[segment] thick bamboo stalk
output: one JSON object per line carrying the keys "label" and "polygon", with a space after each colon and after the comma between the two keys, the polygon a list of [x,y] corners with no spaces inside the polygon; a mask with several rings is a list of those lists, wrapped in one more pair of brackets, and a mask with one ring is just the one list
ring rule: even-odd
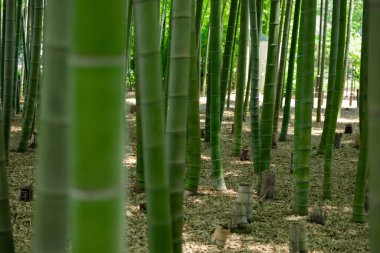
{"label": "thick bamboo stalk", "polygon": [[[67,70],[68,36],[68,6],[65,1],[55,0],[50,1],[47,9],[44,50],[44,67],[43,84],[41,87],[41,108],[40,119],[39,152],[36,189],[36,199],[34,216],[32,246],[32,252],[38,253],[59,252],[63,253],[67,252],[68,246],[68,172],[71,166],[69,152],[69,132],[72,122],[69,116],[69,96]],[[59,29],[59,33],[55,32]]]}
{"label": "thick bamboo stalk", "polygon": [[25,113],[22,126],[22,130],[19,141],[18,146],[18,151],[22,152],[27,149],[29,139],[31,135],[33,128],[33,121],[35,113],[37,103],[38,89],[40,77],[41,53],[42,32],[43,18],[43,0],[35,0],[34,9],[35,7],[33,18],[34,16],[32,38],[31,61],[31,66],[30,73],[28,81],[28,97],[26,100]]}
{"label": "thick bamboo stalk", "polygon": [[[89,252],[107,252],[112,253],[121,252],[124,244],[123,227],[124,194],[122,161],[124,156],[125,109],[124,94],[125,81],[126,29],[124,25],[126,20],[126,1],[118,0],[109,2],[85,0],[72,1],[70,5],[69,53],[69,71],[71,107],[70,114],[73,121],[69,148],[72,159],[69,186],[71,210],[71,221],[70,228],[72,252],[80,253]],[[158,39],[155,42],[158,48]],[[141,15],[137,10],[136,14]]]}
{"label": "thick bamboo stalk", "polygon": [[331,183],[332,165],[334,144],[334,140],[338,116],[341,106],[342,99],[341,92],[343,90],[344,80],[344,59],[346,36],[346,28],[347,20],[346,16],[347,6],[347,0],[341,0],[340,5],[339,35],[338,50],[336,70],[336,76],[334,85],[334,89],[332,98],[331,117],[329,122],[325,148],[324,178],[323,183],[323,199],[331,199],[332,195],[332,187]]}
{"label": "thick bamboo stalk", "polygon": [[13,94],[14,78],[15,64],[14,66],[15,56],[14,52],[15,48],[15,8],[16,8],[14,0],[5,0],[6,9],[5,22],[5,34],[4,41],[5,45],[4,54],[4,70],[2,79],[3,81],[3,105],[2,103],[3,110],[4,136],[5,150],[6,154],[6,158],[8,161],[10,135],[12,112],[12,104]]}
{"label": "thick bamboo stalk", "polygon": [[329,1],[326,0],[325,2],[324,19],[323,32],[322,53],[320,74],[320,78],[318,88],[318,100],[317,111],[316,122],[321,122],[321,110],[324,99],[324,94],[323,90],[324,82],[325,64],[326,52],[327,29],[328,19]]}
{"label": "thick bamboo stalk", "polygon": [[238,72],[236,86],[236,92],[234,112],[234,141],[233,152],[235,156],[240,156],[242,137],[242,130],[243,112],[244,96],[245,84],[246,86],[248,75],[247,77],[248,54],[249,32],[249,24],[248,26],[249,18],[249,9],[248,0],[241,0],[240,30],[239,44],[238,65]]}
{"label": "thick bamboo stalk", "polygon": [[[161,65],[159,40],[160,34],[158,23],[159,21],[159,6],[155,0],[134,0],[136,53],[136,72],[141,93],[141,114],[143,145],[144,162],[145,188],[147,200],[148,236],[149,248],[150,252],[172,252],[172,231],[170,215],[169,180],[167,168],[165,164],[165,156],[164,103],[161,82]],[[145,74],[149,71],[149,75]]]}
{"label": "thick bamboo stalk", "polygon": [[196,39],[197,31],[195,24],[191,28],[191,60],[190,81],[189,90],[188,113],[187,140],[187,172],[185,176],[185,190],[192,192],[193,194],[197,193],[200,178],[201,162],[201,144],[200,127],[199,104],[199,85],[200,87],[199,69],[197,47],[198,44]]}
{"label": "thick bamboo stalk", "polygon": [[270,169],[273,126],[274,106],[276,86],[276,79],[277,59],[276,54],[278,51],[277,49],[278,45],[277,45],[279,29],[279,22],[280,0],[271,0],[270,26],[269,33],[267,61],[264,91],[263,105],[261,115],[261,137],[260,160],[260,172],[258,188],[259,190],[261,187],[261,172],[265,171]]}
{"label": "thick bamboo stalk", "polygon": [[229,75],[231,66],[232,50],[234,41],[234,37],[238,10],[240,0],[232,0],[231,2],[230,11],[227,30],[225,44],[222,69],[221,74],[221,120],[223,115],[228,83],[229,81]]}
{"label": "thick bamboo stalk", "polygon": [[215,190],[225,190],[226,188],[223,172],[221,157],[220,134],[220,86],[221,56],[221,0],[211,0],[210,29],[210,133],[211,149],[212,171],[211,175],[213,182],[213,186]]}
{"label": "thick bamboo stalk", "polygon": [[369,39],[368,50],[369,54],[368,77],[368,104],[369,110],[368,135],[369,137],[368,142],[368,160],[370,171],[370,208],[369,212],[370,234],[370,244],[371,252],[380,252],[380,239],[379,241],[380,229],[379,215],[380,211],[380,186],[379,182],[380,178],[380,172],[379,168],[380,164],[380,157],[378,153],[379,148],[380,110],[379,100],[380,92],[379,79],[380,81],[380,64],[379,51],[380,37],[376,27],[378,27],[380,23],[380,0],[369,0]]}
{"label": "thick bamboo stalk", "polygon": [[362,223],[366,221],[365,216],[365,199],[367,183],[368,165],[367,155],[368,149],[368,98],[367,100],[368,92],[367,94],[368,86],[368,10],[368,0],[365,0],[363,4],[363,25],[361,58],[360,73],[360,108],[359,106],[360,114],[360,150],[359,159],[356,177],[355,192],[354,196],[353,211],[353,221],[355,222]]}
{"label": "thick bamboo stalk", "polygon": [[318,151],[319,154],[323,154],[325,153],[328,130],[331,118],[331,113],[333,101],[333,96],[336,77],[338,56],[339,28],[340,30],[340,11],[341,5],[340,7],[341,0],[334,0],[333,3],[333,8],[331,37],[330,54],[329,68],[328,87],[327,99],[325,112],[325,116],[323,130],[321,139]]}
{"label": "thick bamboo stalk", "polygon": [[193,21],[192,12],[193,14],[192,2],[188,0],[172,0],[171,11],[171,21],[172,25],[171,34],[170,63],[170,71],[168,101],[168,107],[166,127],[166,160],[169,171],[170,195],[173,241],[173,252],[182,252],[182,230],[184,217],[183,210],[184,182],[184,177],[186,158],[186,145],[188,110],[188,96],[190,76],[191,50],[191,29]]}
{"label": "thick bamboo stalk", "polygon": [[315,42],[316,20],[316,12],[317,0],[309,0],[303,2],[301,18],[303,17],[303,28],[304,26],[302,41],[302,82],[297,82],[296,91],[296,104],[295,115],[296,120],[295,129],[299,133],[294,137],[298,139],[294,146],[294,154],[295,158],[294,169],[294,209],[297,214],[302,215],[307,215],[308,211],[309,176],[310,172],[311,142],[312,119],[313,101],[314,61]]}

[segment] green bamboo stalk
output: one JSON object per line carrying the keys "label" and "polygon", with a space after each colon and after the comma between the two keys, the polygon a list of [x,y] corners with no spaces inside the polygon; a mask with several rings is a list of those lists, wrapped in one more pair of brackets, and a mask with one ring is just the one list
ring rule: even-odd
{"label": "green bamboo stalk", "polygon": [[233,153],[236,157],[240,155],[242,138],[242,126],[243,114],[244,94],[245,86],[247,82],[248,49],[249,37],[249,24],[248,26],[249,18],[249,9],[248,0],[241,0],[240,30],[239,43],[238,66],[238,70],[236,86],[236,92],[234,112],[234,140]]}
{"label": "green bamboo stalk", "polygon": [[260,41],[258,31],[257,9],[256,0],[250,0],[249,3],[250,12],[251,38],[251,45],[252,69],[249,70],[252,71],[251,79],[252,77],[251,86],[250,113],[251,119],[251,152],[253,160],[253,169],[256,174],[259,170],[260,158],[260,148],[261,144],[260,137],[260,123],[259,116],[260,118],[259,105],[259,76],[260,78],[259,69],[259,61]]}
{"label": "green bamboo stalk", "polygon": [[[137,61],[136,72],[141,93],[141,117],[143,141],[145,187],[148,207],[147,208],[149,252],[172,252],[172,231],[170,215],[169,180],[168,175],[168,171],[165,165],[165,156],[164,103],[162,94],[161,77],[161,64],[159,46],[159,39],[160,33],[158,24],[159,18],[159,7],[156,0],[134,0],[136,52],[135,53]],[[147,71],[151,74],[146,75]]]}
{"label": "green bamboo stalk", "polygon": [[[349,55],[351,40],[351,32],[353,19],[354,3],[355,5],[354,0],[349,0],[348,16],[347,27],[347,34],[345,44],[344,66],[344,85],[349,83],[348,76],[348,63]],[[341,94],[342,98],[343,98],[344,89],[343,87]]]}
{"label": "green bamboo stalk", "polygon": [[[239,24],[239,19],[236,19],[235,26],[235,30],[233,40],[232,46],[233,44],[232,50],[231,61],[231,65],[229,70],[229,74],[227,86],[227,98],[226,105],[228,111],[230,108],[230,104],[231,92],[233,88],[233,79],[235,63],[236,54],[235,56],[236,50],[236,45],[237,33],[238,29],[237,28]],[[239,0],[238,5],[238,10],[237,17],[241,16],[240,15],[240,0]]]}
{"label": "green bamboo stalk", "polygon": [[193,11],[192,6],[192,1],[186,0],[172,0],[172,4],[171,9],[172,13],[171,18],[172,25],[171,34],[170,63],[170,77],[169,82],[168,105],[166,128],[166,160],[169,171],[171,215],[172,219],[173,247],[173,252],[182,252],[182,230],[184,217],[183,210],[184,182],[184,176],[186,161],[186,144],[188,111],[188,96],[190,77],[191,49],[191,29],[193,21],[192,15]]}
{"label": "green bamboo stalk", "polygon": [[8,181],[6,164],[7,164],[5,153],[4,144],[4,140],[3,123],[0,117],[0,252],[9,253],[15,253],[14,245],[12,228],[11,219],[10,204],[8,188]]}
{"label": "green bamboo stalk", "polygon": [[265,0],[257,0],[256,6],[257,10],[257,19],[258,33],[259,39],[260,39],[262,32],[262,21],[264,8],[264,4]]}
{"label": "green bamboo stalk", "polygon": [[301,61],[296,64],[302,64],[302,80],[297,82],[296,91],[295,127],[297,141],[294,141],[294,211],[299,215],[307,215],[308,211],[309,176],[310,172],[311,144],[312,117],[313,103],[314,62],[315,38],[316,24],[317,0],[309,0],[307,1],[303,1],[301,18],[303,23],[302,39],[300,38],[300,44],[302,41],[302,56]]}
{"label": "green bamboo stalk", "polygon": [[280,63],[278,71],[277,80],[277,87],[275,105],[275,109],[273,123],[273,135],[272,146],[277,147],[277,143],[278,125],[280,110],[282,98],[282,92],[284,84],[285,74],[286,62],[287,54],[288,42],[290,23],[292,8],[293,0],[286,0],[286,7],[284,9],[286,8],[284,25],[283,32],[283,38],[281,46],[280,57]]}
{"label": "green bamboo stalk", "polygon": [[[201,150],[200,127],[199,104],[199,89],[200,83],[198,57],[197,48],[199,44],[197,42],[197,29],[195,23],[191,28],[191,52],[192,58],[191,58],[190,81],[189,90],[188,113],[187,138],[187,172],[185,175],[185,189],[195,194],[196,194],[198,189],[200,176],[201,164]],[[197,5],[197,11],[199,6]]]}
{"label": "green bamboo stalk", "polygon": [[14,73],[15,77],[14,75],[15,84],[13,88],[14,89],[13,94],[12,117],[13,116],[17,115],[16,114],[17,105],[18,101],[17,99],[19,82],[18,81],[18,73],[19,75],[18,68],[18,64],[19,48],[20,28],[21,22],[21,18],[22,0],[16,0],[16,19],[15,24],[16,28],[15,33],[15,58],[14,65],[15,63],[14,69],[15,69]]}
{"label": "green bamboo stalk", "polygon": [[[209,25],[208,30],[208,35],[206,47],[206,51],[205,53],[206,55],[205,60],[203,66],[203,74],[204,72],[203,78],[201,90],[202,95],[206,95],[207,92],[206,89],[209,76],[208,70],[209,64],[210,46],[210,40],[211,30]],[[207,118],[206,119],[207,121]]]}
{"label": "green bamboo stalk", "polygon": [[167,8],[168,0],[164,0],[162,3],[162,7],[160,23],[160,45],[162,45],[163,39],[164,39],[166,22],[166,18]]}
{"label": "green bamboo stalk", "polygon": [[379,118],[380,112],[379,98],[380,92],[379,83],[380,77],[379,67],[380,69],[379,49],[380,37],[376,28],[380,23],[380,0],[369,0],[369,41],[368,48],[369,56],[368,75],[368,105],[369,109],[368,136],[371,136],[368,140],[368,160],[370,171],[370,209],[369,213],[370,235],[370,244],[371,252],[380,252],[380,242],[379,238],[380,230],[379,214],[380,210],[380,200],[379,202],[380,190],[379,184],[380,176],[379,168],[380,164],[380,158],[378,151],[380,135],[379,136],[380,122]]}
{"label": "green bamboo stalk", "polygon": [[327,99],[325,112],[325,116],[323,130],[319,147],[318,154],[323,154],[325,153],[328,130],[330,124],[331,118],[331,111],[332,109],[334,88],[336,81],[337,64],[339,35],[340,23],[339,24],[340,16],[340,0],[333,1],[333,11],[331,36],[330,55],[329,67],[328,88]]}
{"label": "green bamboo stalk", "polygon": [[223,115],[226,97],[227,89],[228,84],[229,80],[228,78],[229,76],[231,65],[231,58],[234,39],[233,39],[235,32],[235,27],[237,17],[238,9],[239,3],[238,5],[239,0],[232,0],[231,2],[230,11],[227,30],[226,37],[224,52],[223,58],[223,62],[221,74],[221,110],[220,108],[221,114],[221,120],[223,117]]}
{"label": "green bamboo stalk", "polygon": [[263,105],[261,115],[261,137],[260,160],[259,180],[258,189],[262,188],[261,187],[261,173],[266,170],[270,170],[271,152],[273,126],[274,106],[276,86],[276,80],[277,58],[276,54],[278,50],[277,49],[277,45],[279,29],[279,22],[280,0],[271,0],[270,20],[270,24],[268,44],[268,48],[266,72],[265,80],[264,91]]}
{"label": "green bamboo stalk", "polygon": [[202,24],[202,13],[204,0],[197,0],[196,2],[196,6],[195,23],[195,33],[196,39],[195,37],[197,51],[201,51],[197,49],[200,47],[200,43]]}
{"label": "green bamboo stalk", "polygon": [[[26,33],[24,18],[24,16],[20,17],[23,19],[21,29],[21,34],[22,44],[23,54],[24,70],[22,83],[23,85],[23,96],[26,97],[27,83],[28,78],[29,74],[29,61],[26,43],[25,33]],[[25,101],[24,102],[25,104]]]}
{"label": "green bamboo stalk", "polygon": [[331,199],[332,195],[331,188],[331,179],[332,157],[334,145],[334,139],[338,116],[340,110],[342,99],[341,92],[344,86],[344,59],[346,36],[346,27],[347,19],[346,15],[347,7],[347,0],[341,0],[340,9],[339,32],[338,53],[336,69],[336,76],[334,85],[334,89],[332,99],[331,116],[330,120],[326,139],[325,152],[324,174],[323,187],[323,199]]}
{"label": "green bamboo stalk", "polygon": [[360,149],[359,160],[357,169],[355,189],[353,208],[353,222],[363,223],[366,221],[365,214],[365,209],[364,205],[367,183],[368,161],[367,159],[368,141],[368,104],[367,100],[368,92],[367,94],[368,84],[368,10],[368,1],[366,0],[363,3],[363,21],[362,40],[360,74],[360,115]]}
{"label": "green bamboo stalk", "polygon": [[34,8],[35,8],[33,17],[34,17],[32,38],[31,63],[30,75],[28,81],[28,97],[26,101],[25,110],[25,115],[23,120],[22,129],[18,145],[18,151],[23,152],[27,149],[29,139],[31,135],[33,128],[33,118],[35,113],[37,101],[38,85],[40,77],[40,72],[41,58],[40,54],[41,50],[42,35],[43,13],[43,0],[35,0]]}
{"label": "green bamboo stalk", "polygon": [[288,136],[288,129],[290,117],[290,113],[292,93],[293,80],[296,54],[299,26],[300,16],[300,12],[301,0],[296,0],[295,5],[294,16],[293,20],[292,35],[290,50],[289,55],[289,62],[287,78],[286,85],[286,89],[285,102],[283,112],[283,118],[280,136],[278,141],[286,141]]}
{"label": "green bamboo stalk", "polygon": [[6,19],[6,1],[4,0],[2,2],[2,6],[1,15],[2,13],[1,22],[2,20],[1,27],[1,39],[2,37],[1,46],[1,64],[0,75],[1,79],[0,96],[1,102],[4,103],[4,77],[5,57],[5,41]]}
{"label": "green bamboo stalk", "polygon": [[[277,44],[278,44],[277,48],[277,52],[276,57],[277,55],[277,61],[281,60],[280,59],[281,51],[282,38],[284,26],[285,13],[287,5],[286,7],[284,2],[288,0],[280,0],[280,15],[279,32],[278,39]],[[277,70],[278,72],[278,69]],[[276,95],[277,97],[277,94]]]}
{"label": "green bamboo stalk", "polygon": [[328,17],[329,1],[326,0],[325,2],[324,19],[323,32],[322,53],[321,64],[320,75],[320,79],[318,89],[318,100],[317,111],[316,122],[321,122],[321,110],[324,98],[323,88],[324,84],[324,79],[325,59],[326,49],[327,29]]}
{"label": "green bamboo stalk", "polygon": [[136,79],[135,91],[136,97],[136,173],[135,190],[138,192],[143,192],[145,189],[144,168],[143,142],[142,137],[141,112],[141,94],[139,81],[140,80]]}
{"label": "green bamboo stalk", "polygon": [[68,249],[68,171],[71,165],[68,150],[69,129],[71,125],[69,114],[68,99],[69,101],[67,74],[67,62],[68,40],[67,31],[68,23],[68,4],[64,1],[54,0],[49,2],[46,19],[44,65],[43,85],[41,87],[41,109],[40,120],[39,151],[37,175],[36,192],[37,197],[35,207],[33,228],[32,251],[37,253],[58,252],[65,253]]}
{"label": "green bamboo stalk", "polygon": [[[252,59],[250,49],[248,54],[249,56],[248,72],[248,74],[246,86],[244,98],[243,113],[243,121],[245,121],[247,116],[248,108],[248,106],[250,102],[251,81],[252,79]],[[249,44],[248,46],[250,45],[250,41],[248,44]],[[250,22],[249,20],[248,22]],[[250,36],[249,34],[248,36]]]}
{"label": "green bamboo stalk", "polygon": [[[125,109],[124,102],[126,29],[124,25],[126,20],[126,2],[122,0],[117,0],[109,2],[85,0],[78,0],[70,3],[69,55],[70,87],[72,101],[70,111],[73,124],[69,147],[72,158],[72,170],[70,174],[69,184],[71,217],[70,229],[72,252],[80,253],[89,252],[108,252],[112,253],[121,252],[124,244],[123,212],[124,206],[123,170],[122,163],[124,155]],[[158,39],[155,44],[158,48]]]}
{"label": "green bamboo stalk", "polygon": [[[323,35],[322,37],[323,31],[323,12],[324,0],[320,0],[320,5],[319,20],[319,24],[318,39],[317,64],[317,77],[320,76],[321,64],[321,54]],[[316,78],[315,91],[316,94],[318,89],[319,84],[318,82],[318,78]]]}
{"label": "green bamboo stalk", "polygon": [[211,0],[210,29],[210,99],[210,133],[211,149],[212,171],[211,177],[213,181],[213,186],[215,190],[225,190],[226,186],[224,180],[221,157],[220,134],[220,92],[221,50],[221,0]]}
{"label": "green bamboo stalk", "polygon": [[204,75],[202,85],[202,95],[206,95],[206,105],[205,126],[205,139],[204,137],[205,142],[210,142],[210,135],[211,129],[210,131],[211,126],[210,111],[211,106],[210,97],[210,76],[209,71],[208,69],[210,64],[209,60],[210,52],[210,37],[211,33],[210,24],[209,25],[208,36],[206,48],[206,56],[204,66]]}
{"label": "green bamboo stalk", "polygon": [[14,0],[5,0],[6,7],[5,28],[5,39],[4,63],[3,82],[3,89],[4,93],[3,102],[3,110],[4,134],[5,149],[6,155],[6,159],[8,160],[9,149],[10,133],[12,113],[12,106],[14,79],[14,66],[15,57],[14,59],[15,41],[15,8],[16,8]]}

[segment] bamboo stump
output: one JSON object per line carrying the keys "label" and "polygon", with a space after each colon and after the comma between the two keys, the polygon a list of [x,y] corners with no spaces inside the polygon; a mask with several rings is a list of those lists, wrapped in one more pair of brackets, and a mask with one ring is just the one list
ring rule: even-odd
{"label": "bamboo stump", "polygon": [[262,181],[260,198],[263,199],[274,199],[275,180],[275,172],[270,170],[267,170],[263,172],[262,177]]}
{"label": "bamboo stump", "polygon": [[250,156],[248,147],[244,147],[241,151],[240,156],[240,161],[248,161],[250,160]]}
{"label": "bamboo stump", "polygon": [[231,129],[231,134],[235,133],[234,132],[234,124],[232,122]]}
{"label": "bamboo stump", "polygon": [[352,124],[348,124],[345,126],[345,130],[344,133],[347,134],[352,134],[353,132],[353,128]]}
{"label": "bamboo stump", "polygon": [[29,202],[33,200],[33,190],[32,186],[28,186],[23,188],[20,190],[20,193],[19,200],[25,202]]}
{"label": "bamboo stump", "polygon": [[205,137],[205,128],[202,128],[200,131],[201,140],[202,139],[206,138]]}
{"label": "bamboo stump", "polygon": [[33,131],[30,141],[29,147],[33,149],[37,148],[38,144],[38,133],[37,131]]}
{"label": "bamboo stump", "polygon": [[238,194],[237,203],[244,204],[246,205],[246,212],[247,222],[250,223],[252,222],[253,218],[252,214],[253,204],[253,187],[249,184],[240,184],[238,190]]}
{"label": "bamboo stump", "polygon": [[227,240],[230,233],[230,231],[228,227],[223,225],[217,225],[217,226],[215,230],[212,234],[209,241],[210,244],[217,245],[218,248],[224,248],[225,245]]}
{"label": "bamboo stump", "polygon": [[343,134],[341,133],[335,133],[334,145],[335,149],[337,149],[341,148],[341,141]]}
{"label": "bamboo stump", "polygon": [[308,220],[310,223],[314,223],[322,225],[325,225],[327,217],[326,212],[323,207],[315,207],[309,217]]}
{"label": "bamboo stump", "polygon": [[302,224],[293,224],[290,229],[289,240],[289,253],[306,253],[307,251],[307,239],[305,226]]}
{"label": "bamboo stump", "polygon": [[231,228],[231,232],[239,234],[247,234],[251,232],[253,231],[248,227],[247,213],[247,209],[246,204],[242,203],[239,203],[235,200],[232,204]]}
{"label": "bamboo stump", "polygon": [[136,104],[130,104],[129,111],[130,114],[132,114],[136,112],[137,110]]}

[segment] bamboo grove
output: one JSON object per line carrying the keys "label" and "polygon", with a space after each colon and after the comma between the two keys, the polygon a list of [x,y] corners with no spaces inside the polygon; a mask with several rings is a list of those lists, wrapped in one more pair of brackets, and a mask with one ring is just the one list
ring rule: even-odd
{"label": "bamboo grove", "polygon": [[[370,223],[370,247],[372,252],[380,252],[380,190],[379,155],[380,127],[379,50],[380,0],[117,0],[113,1],[67,0],[1,0],[0,65],[0,252],[16,253],[12,224],[12,199],[8,190],[10,161],[15,154],[29,152],[36,146],[38,155],[33,212],[31,252],[40,253],[63,252],[124,252],[127,240],[124,210],[128,201],[126,188],[133,187],[134,191],[145,193],[147,225],[147,240],[149,252],[183,252],[185,242],[183,232],[186,221],[184,199],[197,195],[202,182],[210,182],[206,187],[218,192],[225,192],[230,186],[224,167],[225,151],[237,161],[245,149],[249,151],[251,178],[247,179],[261,200],[275,198],[265,189],[269,173],[276,173],[272,162],[273,150],[291,142],[292,150],[292,213],[299,216],[308,216],[312,204],[309,198],[312,180],[323,183],[323,192],[318,192],[321,206],[335,197],[332,178],[336,167],[334,159],[336,132],[345,92],[351,79],[351,97],[357,80],[360,135],[360,149],[352,208],[352,223]],[[127,94],[134,94],[136,116],[135,121],[136,139],[129,138],[126,116],[129,117],[126,101]],[[136,164],[134,181],[126,178],[124,157],[131,151],[129,142],[136,142]],[[233,113],[232,150],[226,150],[222,143],[222,126]],[[313,156],[324,156],[323,173],[319,178],[311,178]],[[312,142],[314,120],[321,123],[321,134],[318,149]],[[243,140],[244,121],[249,121],[250,140]],[[370,199],[369,219],[364,209],[367,191]],[[353,53],[356,39],[360,41],[359,53]],[[204,156],[209,157],[207,171],[203,171]],[[203,143],[211,149],[209,155],[202,151]],[[15,133],[15,120],[20,120],[21,128]],[[16,146],[10,140],[17,137]],[[205,173],[210,179],[202,180]]]}

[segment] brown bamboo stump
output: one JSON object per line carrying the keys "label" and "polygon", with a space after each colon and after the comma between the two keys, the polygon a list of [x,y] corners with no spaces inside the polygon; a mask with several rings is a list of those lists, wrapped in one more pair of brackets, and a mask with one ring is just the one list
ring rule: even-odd
{"label": "brown bamboo stump", "polygon": [[137,107],[136,104],[130,104],[129,109],[129,113],[132,114],[136,112],[137,111]]}
{"label": "brown bamboo stump", "polygon": [[231,134],[235,133],[234,132],[234,124],[232,122],[231,129]]}
{"label": "brown bamboo stump", "polygon": [[32,186],[26,186],[28,187],[23,187],[20,191],[19,200],[25,202],[29,202],[33,200],[33,190]]}
{"label": "brown bamboo stump", "polygon": [[202,139],[206,138],[205,137],[205,130],[203,127],[200,131],[201,140]]}
{"label": "brown bamboo stump", "polygon": [[318,206],[318,207],[313,208],[313,210],[310,215],[308,219],[308,222],[313,223],[319,224],[321,225],[325,225],[327,217],[326,211],[325,211],[323,207]]}
{"label": "brown bamboo stump", "polygon": [[340,149],[342,145],[341,146],[341,142],[343,134],[341,133],[335,133],[334,145],[335,149]]}
{"label": "brown bamboo stump", "polygon": [[353,128],[352,124],[348,124],[345,126],[345,130],[344,133],[347,134],[353,134]]}
{"label": "brown bamboo stump", "polygon": [[260,198],[263,199],[274,199],[275,180],[276,179],[275,174],[275,172],[270,170],[267,170],[262,173],[262,182],[260,194]]}
{"label": "brown bamboo stump", "polygon": [[248,161],[250,160],[250,156],[249,149],[248,147],[244,147],[241,151],[240,156],[240,161]]}
{"label": "brown bamboo stump", "polygon": [[217,245],[218,248],[224,248],[225,245],[227,241],[228,237],[230,233],[228,226],[222,225],[217,225],[216,228],[212,234],[209,241],[209,244],[216,245]]}
{"label": "brown bamboo stump", "polygon": [[302,224],[293,224],[290,229],[289,238],[289,253],[306,253],[307,251],[307,238],[305,226]]}

